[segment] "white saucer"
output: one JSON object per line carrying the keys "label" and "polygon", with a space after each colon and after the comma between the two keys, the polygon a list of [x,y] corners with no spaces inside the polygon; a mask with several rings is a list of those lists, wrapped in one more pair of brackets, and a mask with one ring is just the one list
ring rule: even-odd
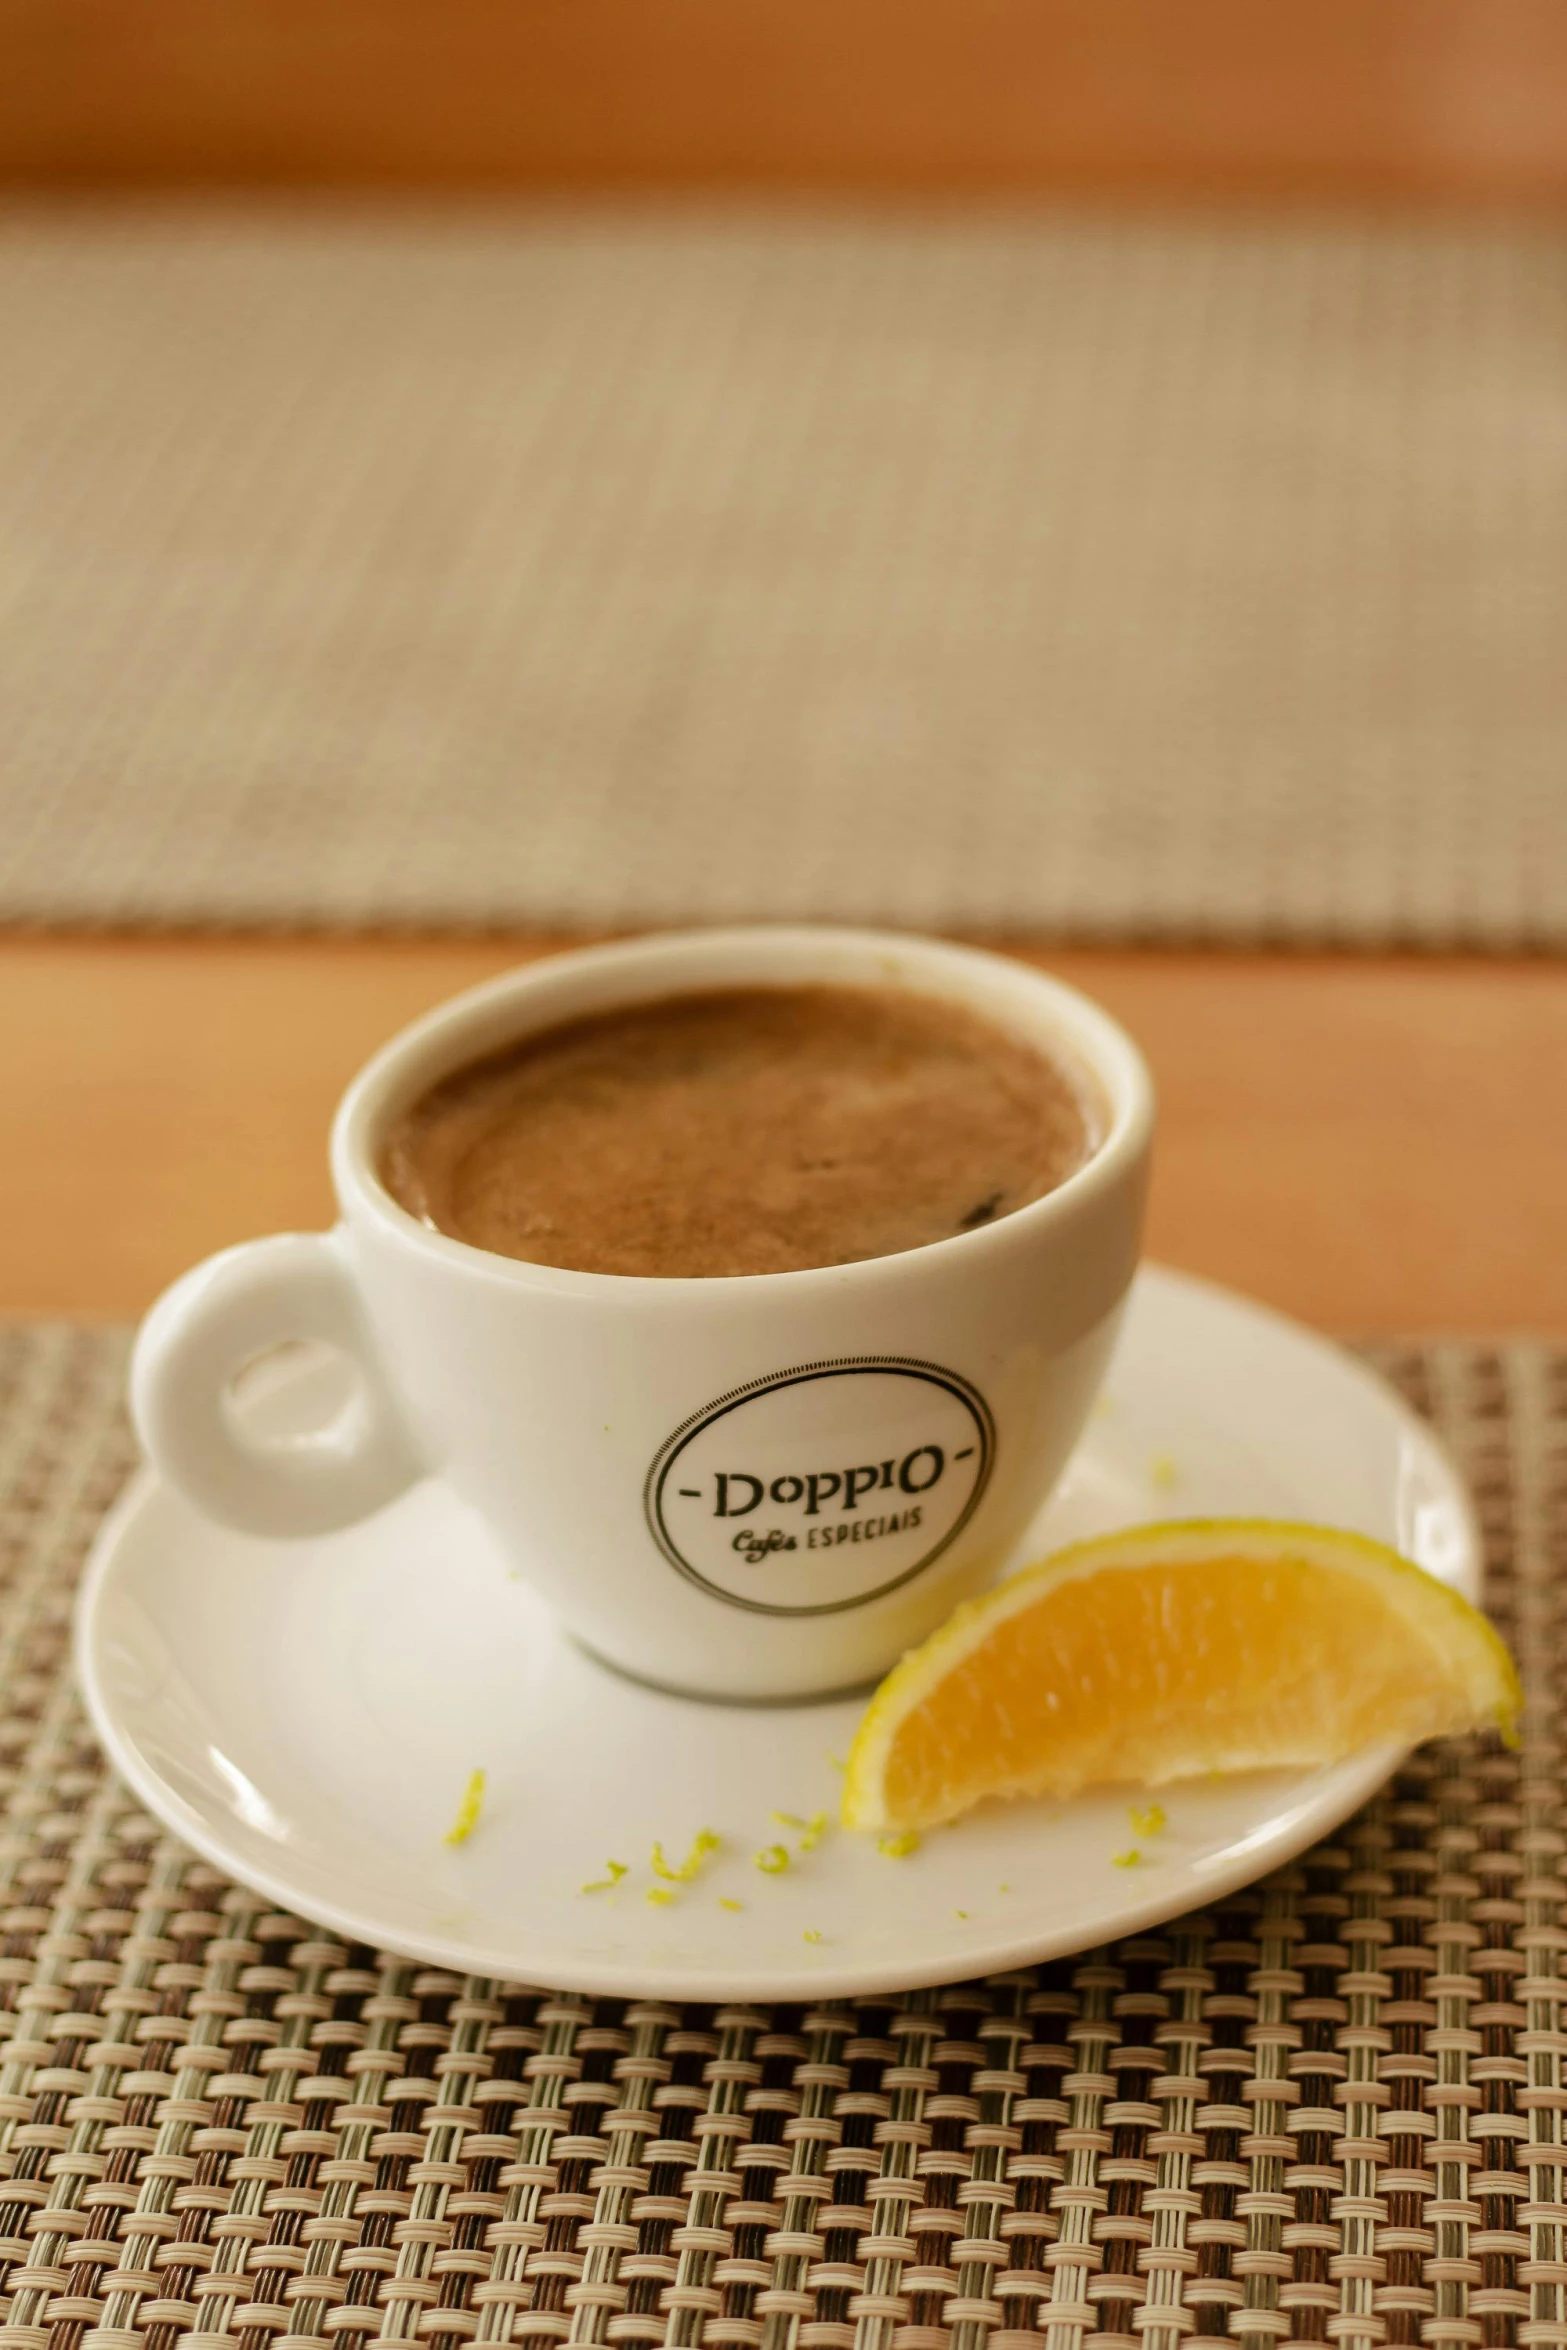
{"label": "white saucer", "polygon": [[[860,1701],[752,1709],[681,1700],[622,1680],[568,1643],[452,1494],[431,1482],[356,1529],[321,1540],[267,1543],[215,1528],[144,1472],[101,1529],[79,1603],[76,1653],[89,1710],[113,1761],[145,1805],[198,1852],[284,1906],[357,1939],[460,1971],[595,1993],[702,1998],[835,1996],[985,1975],[1131,1933],[1251,1881],[1328,1831],[1376,1788],[1398,1757],[1383,1747],[1330,1770],[1186,1784],[1164,1792],[1165,1831],[1137,1837],[1124,1791],[1071,1802],[987,1807],[898,1860],[834,1828],[809,1851],[772,1813],[836,1815],[839,1773]],[[1383,1384],[1346,1356],[1274,1314],[1189,1278],[1149,1269],[1139,1278],[1105,1399],[1023,1556],[1132,1520],[1221,1513],[1310,1517],[1383,1537],[1473,1597],[1478,1589],[1478,1539],[1459,1478],[1428,1432]],[[318,1418],[331,1366],[297,1364],[249,1406],[278,1430]],[[724,1839],[694,1883],[660,1887],[648,1864],[655,1838],[677,1860],[704,1826]],[[476,1765],[489,1775],[480,1825],[460,1849],[443,1841]],[[777,1843],[791,1854],[783,1874],[761,1874],[752,1856]],[[582,1892],[614,1859],[630,1867],[613,1891]]]}

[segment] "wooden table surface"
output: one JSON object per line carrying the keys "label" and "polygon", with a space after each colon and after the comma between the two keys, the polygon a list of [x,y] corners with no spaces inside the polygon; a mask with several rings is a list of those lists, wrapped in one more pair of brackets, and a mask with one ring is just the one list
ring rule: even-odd
{"label": "wooden table surface", "polygon": [[[1534,961],[1029,951],[1034,959],[1098,996],[1144,1043],[1160,1086],[1162,1119],[1149,1242],[1159,1257],[1245,1289],[1326,1329],[1348,1332],[1564,1331],[1567,1308],[1567,964]],[[0,944],[0,1314],[132,1317],[182,1268],[218,1246],[269,1230],[318,1226],[331,1219],[323,1139],[333,1100],[362,1058],[400,1024],[452,992],[548,948],[545,941],[12,939]]]}
{"label": "wooden table surface", "polygon": [[1552,0],[974,0],[680,0],[575,0],[556,8],[485,0],[135,0],[0,0],[0,179],[33,187],[458,189],[559,188],[1070,191],[1559,201],[1567,187],[1567,15]]}

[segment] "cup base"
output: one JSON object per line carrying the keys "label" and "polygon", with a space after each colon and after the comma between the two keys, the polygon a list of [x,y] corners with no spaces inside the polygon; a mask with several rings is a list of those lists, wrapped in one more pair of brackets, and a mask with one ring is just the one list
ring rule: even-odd
{"label": "cup base", "polygon": [[594,1666],[614,1674],[616,1678],[664,1696],[719,1708],[778,1711],[832,1705],[858,1698],[867,1700],[886,1674],[875,1674],[817,1690],[778,1694],[758,1694],[695,1688],[634,1670],[610,1658],[562,1624],[562,1636]]}

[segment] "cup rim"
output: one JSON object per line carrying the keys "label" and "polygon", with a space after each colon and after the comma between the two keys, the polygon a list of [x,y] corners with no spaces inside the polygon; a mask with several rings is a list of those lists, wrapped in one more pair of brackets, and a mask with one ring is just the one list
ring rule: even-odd
{"label": "cup rim", "polygon": [[[918,934],[823,924],[751,924],[645,933],[599,945],[569,947],[517,966],[443,1001],[386,1040],[350,1081],[332,1121],[329,1160],[343,1215],[367,1219],[382,1235],[460,1270],[524,1291],[596,1300],[745,1299],[902,1277],[935,1261],[980,1265],[986,1255],[1071,1220],[1124,1177],[1149,1147],[1156,1103],[1152,1078],[1140,1048],[1116,1019],[1086,993],[1018,958]],[[540,1264],[492,1252],[428,1226],[399,1203],[380,1179],[374,1153],[390,1114],[469,1058],[504,1048],[506,1023],[494,1015],[514,1002],[571,990],[571,980],[625,977],[631,984],[575,1011],[566,1003],[537,1023],[540,1031],[600,1009],[718,985],[769,984],[770,973],[718,978],[713,968],[755,949],[764,964],[798,955],[803,967],[771,984],[823,984],[804,967],[813,955],[877,958],[898,968],[879,982],[965,1001],[982,1015],[1001,1019],[990,999],[1005,992],[1036,1013],[1036,1033],[1082,1064],[1101,1089],[1109,1109],[1105,1131],[1083,1163],[1049,1192],[987,1225],[886,1255],[829,1265],[759,1273],[691,1276],[605,1273]],[[904,976],[921,970],[951,982],[945,989],[910,986]],[[476,1029],[487,1033],[465,1051],[464,1042]],[[877,984],[874,976],[842,984]]]}

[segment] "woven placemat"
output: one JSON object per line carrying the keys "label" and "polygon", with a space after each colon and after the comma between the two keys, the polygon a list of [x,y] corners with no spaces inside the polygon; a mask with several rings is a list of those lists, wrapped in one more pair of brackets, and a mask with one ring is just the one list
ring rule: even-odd
{"label": "woven placemat", "polygon": [[1425,1750],[1336,1837],[1254,1889],[1132,1941],[1034,1970],[928,1992],[766,2010],[593,1999],[443,1973],[328,1938],[228,1883],[157,1830],[107,1776],[70,1689],[65,1646],[75,1568],[131,1457],[119,1404],[123,1339],[74,1329],[0,1332],[0,1737],[6,1781],[0,1923],[0,2238],[8,2341],[31,2350],[314,2350],[429,2341],[713,2345],[715,2350],[1136,2350],[1217,2343],[1567,2344],[1567,1944],[1559,1703],[1567,1541],[1567,1350],[1449,1344],[1372,1350],[1463,1459],[1485,1521],[1492,1609],[1518,1645],[1532,1706],[1522,1755],[1459,1742]]}
{"label": "woven placemat", "polygon": [[1544,226],[861,215],[479,210],[447,215],[0,214],[0,707],[0,921],[117,924],[597,927],[788,915],[1072,937],[1567,946],[1567,232]]}

